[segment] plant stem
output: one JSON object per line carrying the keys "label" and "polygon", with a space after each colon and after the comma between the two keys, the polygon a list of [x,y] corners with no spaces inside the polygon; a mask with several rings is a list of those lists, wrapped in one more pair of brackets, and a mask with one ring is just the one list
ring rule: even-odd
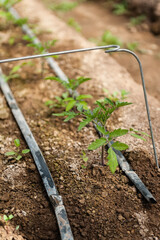
{"label": "plant stem", "polygon": [[101,158],[102,166],[106,165],[104,163],[104,146],[105,148],[104,144],[102,147]]}

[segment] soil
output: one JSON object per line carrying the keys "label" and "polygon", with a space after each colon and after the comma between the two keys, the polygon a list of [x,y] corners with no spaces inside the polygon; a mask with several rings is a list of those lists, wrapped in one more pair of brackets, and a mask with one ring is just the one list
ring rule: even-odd
{"label": "soil", "polygon": [[[72,120],[66,124],[61,118],[55,117],[51,114],[60,110],[47,108],[44,104],[45,101],[61,95],[64,89],[56,82],[49,80],[44,81],[44,77],[53,74],[46,64],[43,80],[41,76],[41,64],[40,60],[34,60],[30,65],[26,64],[18,71],[19,77],[8,82],[19,106],[23,113],[43,153],[59,192],[63,198],[74,237],[79,240],[84,239],[100,240],[111,239],[131,239],[160,240],[160,225],[159,221],[160,215],[160,174],[155,165],[150,141],[144,144],[139,140],[128,138],[131,148],[124,154],[133,168],[156,199],[157,204],[150,204],[140,194],[118,167],[114,176],[107,167],[100,166],[100,155],[99,151],[91,152],[87,150],[88,144],[96,138],[96,133],[91,124],[82,131],[77,133],[78,121]],[[27,148],[26,144],[5,101],[4,97],[0,91],[0,163],[1,167],[0,190],[0,214],[2,218],[0,222],[0,235],[2,240],[19,240],[23,239],[34,240],[55,240],[60,238],[57,222],[31,155],[27,154],[19,161],[4,156],[7,151],[16,150],[13,142],[15,138],[19,138],[21,143],[21,149]],[[91,93],[94,97],[92,103],[104,95],[102,88],[106,87],[111,91],[121,89],[124,81],[126,89],[130,92],[129,101],[136,103],[130,108],[117,112],[107,125],[112,130],[114,126],[123,127],[133,126],[138,129],[148,131],[148,127],[144,105],[141,87],[135,83],[137,77],[136,68],[131,72],[134,79],[110,56],[101,56],[100,52],[81,55],[77,54],[66,57],[59,57],[57,61],[68,76],[74,78],[80,75],[92,77],[92,82],[82,85],[78,91],[85,93]],[[17,5],[19,12],[29,18],[29,22],[36,23],[41,31],[39,36],[42,41],[52,39],[55,34],[58,39],[57,44],[50,50],[55,51],[94,45],[67,26],[39,1],[33,0],[25,0]],[[140,55],[146,76],[147,69],[149,75],[155,74],[154,81],[149,81],[145,75],[149,93],[153,96],[149,96],[152,113],[152,119],[155,132],[156,145],[158,154],[160,145],[159,120],[160,115],[159,104],[158,85],[158,60],[155,55],[159,52],[158,37],[153,36],[149,31],[143,31],[138,28],[134,34],[137,39],[142,40],[141,45],[147,48],[153,42],[152,54],[146,54]],[[83,23],[82,33],[86,38],[100,36],[104,29],[104,23],[103,18],[107,18],[112,27],[126,42],[132,38],[133,33],[121,23],[128,22],[125,18],[112,15],[109,11],[94,3],[84,3],[70,12],[70,16],[74,16],[77,21],[87,21],[84,16],[90,12],[90,18],[96,29],[93,34],[89,24]],[[12,24],[6,26],[1,22],[0,42],[1,46],[1,59],[33,54],[33,49],[26,46],[26,41],[22,40],[22,33],[20,29]],[[7,75],[17,63],[2,64],[3,72]],[[86,169],[82,168],[83,161],[81,156],[84,149],[89,157]],[[131,69],[128,58],[119,59],[117,55],[116,60],[127,68]],[[7,223],[3,221],[3,214],[13,214],[14,218]],[[146,68],[150,64],[153,68],[157,66],[157,71],[153,73]],[[13,45],[7,43],[11,36],[15,38]],[[60,17],[66,19],[66,13]],[[48,33],[44,29],[53,31]],[[15,230],[18,225],[20,230]],[[96,27],[96,23],[100,25],[100,27]],[[148,88],[152,84],[153,89]]]}

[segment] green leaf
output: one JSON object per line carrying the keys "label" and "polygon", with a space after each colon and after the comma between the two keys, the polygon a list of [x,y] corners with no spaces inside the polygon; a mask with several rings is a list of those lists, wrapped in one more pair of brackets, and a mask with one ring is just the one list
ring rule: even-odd
{"label": "green leaf", "polygon": [[129,105],[133,104],[132,103],[126,102],[122,102],[116,101],[116,106],[117,108]]}
{"label": "green leaf", "polygon": [[18,155],[16,158],[17,162],[18,161],[23,157],[20,155]]}
{"label": "green leaf", "polygon": [[[83,108],[82,110],[88,110],[88,106],[87,102],[81,100],[80,102],[76,103],[76,107],[77,106],[80,104]],[[77,109],[78,111],[78,108]]]}
{"label": "green leaf", "polygon": [[128,149],[130,147],[128,145],[117,141],[118,142],[113,143],[112,146],[113,147],[117,150],[121,151],[124,150]]}
{"label": "green leaf", "polygon": [[138,133],[144,135],[148,137],[152,137],[151,136],[144,132],[136,130],[132,128],[130,128],[130,131],[132,131],[138,134]]}
{"label": "green leaf", "polygon": [[15,139],[14,142],[15,146],[18,147],[20,146],[20,140],[19,139]]}
{"label": "green leaf", "polygon": [[21,65],[17,65],[13,67],[10,73],[12,74],[17,72],[21,67]]}
{"label": "green leaf", "polygon": [[11,156],[16,154],[16,152],[12,151],[8,152],[6,152],[5,155],[7,156]]}
{"label": "green leaf", "polygon": [[80,123],[78,128],[78,132],[79,131],[84,127],[90,122],[93,120],[90,118],[88,118],[86,119],[81,122]]}
{"label": "green leaf", "polygon": [[18,231],[20,226],[18,224],[16,227],[16,231]]}
{"label": "green leaf", "polygon": [[110,98],[105,98],[104,101],[106,104],[111,104],[109,105],[114,106],[114,102],[109,99]]}
{"label": "green leaf", "polygon": [[96,123],[96,127],[98,131],[105,135],[109,134],[107,133],[109,132],[106,132],[105,128],[97,124]]}
{"label": "green leaf", "polygon": [[5,220],[6,222],[10,219],[6,216],[8,215],[3,215],[4,222]]}
{"label": "green leaf", "polygon": [[107,109],[104,107],[106,106],[102,106],[104,105],[100,102],[98,101],[96,101],[96,104],[101,108],[99,109],[103,109],[106,113]]}
{"label": "green leaf", "polygon": [[120,129],[115,129],[115,130],[109,133],[109,137],[110,139],[125,135],[129,132],[128,131],[127,129],[123,129],[119,128]]}
{"label": "green leaf", "polygon": [[26,154],[30,152],[30,149],[25,149],[21,151],[23,152],[21,153]]}
{"label": "green leaf", "polygon": [[71,110],[74,106],[76,102],[75,100],[71,100],[67,105],[66,107],[66,111],[67,111]]}
{"label": "green leaf", "polygon": [[146,141],[146,139],[136,134],[132,133],[130,133],[130,135],[136,138],[140,139],[144,141]]}
{"label": "green leaf", "polygon": [[112,173],[114,173],[115,172],[118,165],[117,158],[115,153],[111,147],[108,149],[108,154],[107,159],[108,157],[108,163],[107,164],[109,167]]}
{"label": "green leaf", "polygon": [[83,163],[81,166],[82,169],[86,169],[86,167]]}
{"label": "green leaf", "polygon": [[8,219],[10,220],[14,218],[15,217],[11,214],[12,215],[9,215]]}
{"label": "green leaf", "polygon": [[101,139],[97,139],[88,146],[88,150],[94,150],[106,144],[106,139],[104,138],[99,138]]}
{"label": "green leaf", "polygon": [[80,95],[75,99],[78,100],[82,100],[88,98],[92,98],[92,96],[90,95]]}
{"label": "green leaf", "polygon": [[76,116],[74,115],[70,115],[63,121],[66,122],[74,118]]}

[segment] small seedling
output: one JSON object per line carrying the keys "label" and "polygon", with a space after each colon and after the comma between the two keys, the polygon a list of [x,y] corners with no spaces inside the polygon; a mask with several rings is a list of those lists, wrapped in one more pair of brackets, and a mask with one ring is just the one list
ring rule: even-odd
{"label": "small seedling", "polygon": [[76,31],[80,32],[81,30],[81,26],[76,22],[74,18],[69,18],[67,22],[69,26],[73,27]]}
{"label": "small seedling", "polygon": [[28,18],[23,18],[15,19],[11,13],[7,11],[8,12],[4,11],[0,11],[0,16],[6,20],[7,21],[7,25],[8,24],[12,23],[16,25],[21,26],[24,24],[26,24],[28,20],[26,19]]}
{"label": "small seedling", "polygon": [[113,4],[113,13],[117,15],[123,15],[127,13],[128,13],[127,6],[127,5],[126,1],[122,1],[122,3]]}
{"label": "small seedling", "polygon": [[131,42],[126,44],[128,49],[132,51],[137,51],[138,49],[138,44],[139,46],[138,42]]}
{"label": "small seedling", "polygon": [[6,223],[15,217],[11,214],[12,215],[6,216],[8,215],[3,215],[3,218]]}
{"label": "small seedling", "polygon": [[[38,43],[34,43],[34,39],[37,37],[32,37],[34,38],[27,36],[29,35],[24,35],[23,38],[23,40],[30,42],[27,45],[27,46],[32,47],[35,49],[35,54],[43,54],[47,52],[45,51],[48,51],[51,46],[54,46],[57,40],[51,40],[47,41],[42,44],[41,42]],[[41,58],[41,76],[43,79],[44,67],[45,63],[45,59],[43,58]],[[58,56],[54,56],[55,58]]]}
{"label": "small seedling", "polygon": [[[112,101],[114,102],[119,101],[126,99],[128,94],[130,93],[123,89],[119,92],[117,91],[114,91],[111,95],[107,89],[103,89],[103,91],[107,94],[107,98],[108,98]],[[103,101],[103,99],[98,101],[101,101],[99,102]]]}
{"label": "small seedling", "polygon": [[100,43],[99,41],[99,45],[110,45],[115,44],[113,45],[118,45],[122,46],[122,42],[115,36],[109,31],[107,31],[109,30],[105,31],[101,38]]}
{"label": "small seedling", "polygon": [[52,10],[65,12],[70,11],[75,8],[78,4],[77,2],[69,2],[66,1],[62,2],[58,4],[52,4],[50,7]]}
{"label": "small seedling", "polygon": [[28,153],[31,151],[29,149],[25,149],[21,150],[19,149],[20,147],[20,140],[19,139],[15,139],[14,142],[14,144],[17,150],[15,151],[6,152],[5,155],[7,156],[11,156],[16,160],[18,161],[19,160],[23,157],[23,155]]}
{"label": "small seedling", "polygon": [[32,62],[30,61],[28,62],[24,62],[18,65],[15,65],[11,70],[8,75],[4,75],[3,73],[3,76],[6,82],[7,81],[8,81],[12,79],[19,78],[20,76],[18,73],[18,72],[21,68],[22,67],[26,65],[32,65]]}
{"label": "small seedling", "polygon": [[80,156],[83,160],[84,162],[85,163],[81,165],[81,168],[86,169],[86,165],[88,160],[88,158],[85,152],[86,151],[83,151],[81,156]]}
{"label": "small seedling", "polygon": [[[61,78],[54,77],[50,76],[52,77],[48,77],[44,79],[49,80],[54,80],[60,83],[60,84],[68,91],[64,93],[63,92],[62,97],[56,97],[56,101],[47,101],[45,104],[51,107],[65,107],[66,112],[67,111],[70,111],[74,106],[83,105],[84,110],[85,109],[88,109],[88,105],[86,101],[83,100],[85,99],[92,98],[92,96],[87,94],[88,95],[77,95],[77,93],[76,89],[83,83],[90,80],[90,78],[79,77],[76,79],[68,79],[68,82],[65,81],[60,79]],[[70,96],[71,94],[70,94],[72,90],[72,96]]]}
{"label": "small seedling", "polygon": [[[145,141],[145,139],[140,135],[144,135],[148,136],[146,133],[140,132],[131,128],[129,130],[127,129],[123,129],[119,128],[112,131],[111,132],[106,130],[105,128],[107,120],[108,120],[113,112],[119,108],[125,106],[129,105],[132,103],[116,101],[116,102],[111,101],[109,98],[105,98],[102,102],[97,101],[96,103],[97,107],[93,109],[93,112],[89,109],[84,111],[83,106],[78,106],[76,112],[72,111],[73,112],[65,112],[54,114],[52,115],[59,116],[64,116],[68,117],[63,121],[68,121],[73,118],[77,116],[80,116],[84,118],[80,123],[78,128],[79,132],[84,127],[91,122],[95,125],[96,129],[100,132],[101,136],[99,139],[97,139],[88,146],[88,150],[93,150],[97,149],[101,147],[101,159],[102,165],[105,165],[104,154],[104,150],[106,145],[108,145],[109,146],[108,151],[108,155],[107,157],[108,161],[107,165],[108,165],[112,173],[114,173],[115,172],[118,165],[117,158],[114,149],[122,151],[127,149],[130,147],[126,144],[121,142],[116,140],[116,139],[121,136],[128,134],[136,138],[138,138]],[[117,141],[115,142],[112,141],[115,140]]]}
{"label": "small seedling", "polygon": [[139,25],[146,20],[146,16],[144,15],[139,15],[141,16],[133,17],[130,19],[130,24],[133,26]]}

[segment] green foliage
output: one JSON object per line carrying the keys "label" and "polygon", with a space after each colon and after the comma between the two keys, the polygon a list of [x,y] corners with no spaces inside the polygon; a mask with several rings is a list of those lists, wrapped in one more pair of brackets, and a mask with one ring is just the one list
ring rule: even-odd
{"label": "green foliage", "polygon": [[20,76],[18,73],[18,72],[23,66],[27,65],[31,65],[33,63],[31,62],[25,62],[21,63],[19,65],[15,65],[11,70],[8,75],[4,75],[3,73],[3,76],[6,82],[7,81],[8,81],[12,79],[19,78]]}
{"label": "green foliage", "polygon": [[85,169],[86,167],[86,163],[87,165],[88,158],[85,152],[86,151],[83,151],[81,156],[79,156],[83,159],[84,163],[84,164],[81,165],[81,168]]}
{"label": "green foliage", "polygon": [[122,46],[122,42],[118,39],[119,38],[115,36],[108,30],[106,31],[105,31],[101,38],[100,43],[99,41],[99,45],[118,45]]}
{"label": "green foliage", "polygon": [[7,215],[3,215],[3,218],[5,222],[7,222],[14,218],[14,216],[12,214],[8,216]]}
{"label": "green foliage", "polygon": [[144,15],[139,15],[141,16],[133,17],[130,19],[130,22],[132,26],[138,25],[145,21],[146,20],[146,16]]}
{"label": "green foliage", "polygon": [[128,12],[127,8],[127,4],[126,1],[122,1],[122,3],[113,4],[113,13],[117,15],[123,15],[127,13]]}
{"label": "green foliage", "polygon": [[15,148],[16,146],[16,151],[12,151],[8,152],[5,153],[6,156],[11,156],[16,160],[18,161],[19,160],[23,157],[23,155],[28,153],[31,151],[29,149],[25,149],[21,150],[19,149],[20,147],[20,140],[19,139],[15,139],[14,142]]}
{"label": "green foliage", "polygon": [[0,7],[3,7],[7,9],[8,8],[9,8],[17,3],[21,1],[22,0],[1,0],[0,3]]}
{"label": "green foliage", "polygon": [[10,46],[14,45],[15,41],[15,38],[14,37],[10,37],[8,42]]}
{"label": "green foliage", "polygon": [[89,78],[79,77],[76,79],[68,79],[68,82],[61,79],[57,77],[50,76],[45,78],[47,81],[48,79],[57,81],[58,82],[62,85],[63,85],[64,88],[69,91],[70,90],[74,91],[83,83],[92,79]]}
{"label": "green foliage", "polygon": [[75,8],[78,4],[77,2],[69,2],[65,1],[63,2],[62,2],[58,4],[54,4],[49,7],[52,9],[52,10],[65,12],[70,11]]}
{"label": "green foliage", "polygon": [[[27,45],[27,46],[32,47],[34,48],[35,52],[35,54],[43,54],[47,52],[51,46],[54,46],[57,40],[51,40],[47,41],[42,44],[41,42],[37,43],[34,43],[34,39],[37,37],[33,37],[33,38],[27,35],[24,35],[23,38],[23,40],[30,42]],[[45,63],[45,59],[43,58],[41,58],[41,76],[43,79],[44,67]],[[57,58],[57,56],[52,56],[55,58]]]}
{"label": "green foliage", "polygon": [[[88,95],[77,95],[76,89],[83,83],[90,80],[90,78],[79,77],[76,79],[68,79],[68,81],[65,81],[61,79],[56,77],[51,76],[44,79],[49,80],[53,80],[61,84],[67,91],[68,92],[63,93],[61,97],[57,96],[55,97],[56,101],[49,100],[44,104],[50,107],[50,108],[55,107],[60,107],[65,108],[66,111],[70,111],[75,105],[78,109],[78,106],[83,106],[83,109],[87,109],[87,103],[85,100],[85,99],[92,98],[92,96],[87,94]],[[72,96],[74,97],[70,97],[70,94],[72,90]]]}
{"label": "green foliage", "polygon": [[131,43],[127,43],[127,48],[132,51],[137,51],[138,50],[138,46],[140,44],[137,42],[129,42]]}
{"label": "green foliage", "polygon": [[80,32],[81,30],[81,26],[76,22],[74,18],[69,18],[67,22],[69,26],[73,27],[76,31]]}
{"label": "green foliage", "polygon": [[[114,91],[111,95],[107,89],[103,89],[103,91],[107,94],[107,98],[114,102],[119,101],[126,99],[128,94],[130,93],[125,90],[123,88],[120,92],[116,91]],[[99,100],[100,102],[104,100]]]}
{"label": "green foliage", "polygon": [[4,18],[7,22],[8,23],[12,23],[16,25],[21,26],[24,24],[26,24],[28,20],[26,19],[28,18],[23,18],[15,19],[13,15],[9,12],[7,11],[2,11],[1,9],[0,13],[0,17]]}
{"label": "green foliage", "polygon": [[42,54],[46,52],[51,46],[54,46],[57,40],[50,40],[43,43],[43,44],[39,42],[40,43],[34,43],[34,39],[37,37],[33,37],[33,38],[27,35],[24,35],[23,38],[23,40],[28,41],[26,42],[30,42],[26,45],[32,47],[35,49],[35,53],[39,53]]}
{"label": "green foliage", "polygon": [[108,98],[104,98],[102,102],[96,101],[96,107],[92,110],[91,111],[88,107],[85,111],[82,106],[79,104],[76,111],[71,111],[73,112],[67,111],[61,113],[55,114],[53,115],[57,116],[61,116],[66,117],[64,121],[68,121],[73,118],[77,116],[79,116],[83,117],[83,118],[79,125],[78,129],[79,131],[91,122],[93,122],[97,130],[100,132],[101,136],[100,138],[94,141],[88,146],[88,150],[93,150],[97,149],[101,147],[102,164],[104,163],[104,153],[103,155],[104,148],[108,143],[110,146],[108,150],[108,155],[107,157],[108,161],[107,165],[108,165],[112,173],[114,173],[115,172],[118,165],[116,154],[115,155],[114,149],[122,151],[128,149],[129,147],[128,145],[119,141],[112,142],[115,140],[119,137],[124,135],[129,134],[134,137],[139,138],[142,140],[146,140],[140,135],[146,135],[147,137],[147,134],[138,131],[133,129],[134,128],[127,129],[123,129],[119,128],[112,131],[106,131],[105,126],[107,121],[110,117],[113,112],[119,108],[125,106],[132,104],[128,102],[112,101],[112,100]]}
{"label": "green foliage", "polygon": [[115,172],[118,165],[117,158],[115,153],[113,149],[112,148],[111,146],[108,150],[108,156],[107,157],[108,161],[107,165],[109,166],[111,172],[114,173]]}

